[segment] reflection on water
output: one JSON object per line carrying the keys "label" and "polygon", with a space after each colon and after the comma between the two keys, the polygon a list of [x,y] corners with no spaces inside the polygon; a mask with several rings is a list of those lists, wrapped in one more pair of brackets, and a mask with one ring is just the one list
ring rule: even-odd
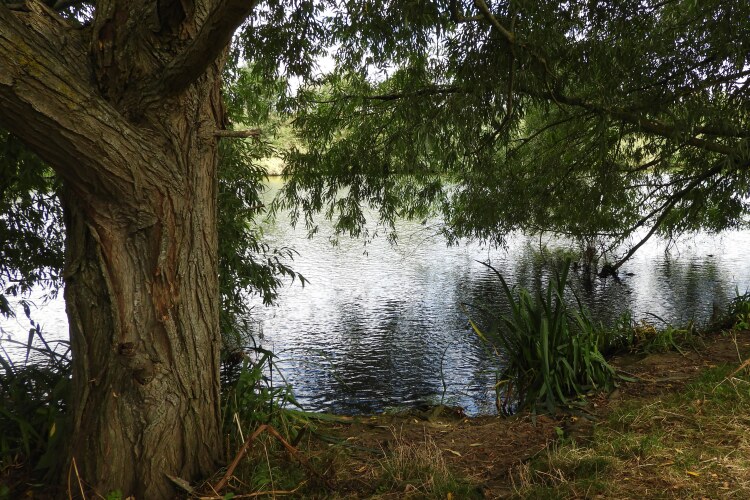
{"label": "reflection on water", "polygon": [[[399,243],[393,248],[383,239],[376,239],[365,247],[361,241],[342,238],[336,247],[330,245],[331,228],[323,224],[314,239],[307,239],[304,228],[293,229],[283,219],[265,229],[271,244],[294,247],[300,254],[293,266],[311,281],[304,289],[295,284],[284,292],[277,308],[256,307],[255,319],[261,321],[264,343],[280,355],[283,369],[305,408],[350,413],[369,412],[426,401],[458,404],[472,413],[492,412],[492,362],[470,328],[461,303],[504,308],[496,276],[476,260],[489,261],[511,283],[534,289],[546,282],[551,258],[540,257],[538,238],[512,237],[507,249],[490,249],[471,242],[449,248],[426,227],[414,222],[398,223]],[[702,323],[709,319],[714,306],[725,306],[738,289],[743,293],[750,285],[750,269],[742,253],[750,242],[750,232],[737,232],[718,237],[705,235],[685,240],[665,254],[665,244],[656,241],[646,244],[633,259],[620,269],[621,281],[594,279],[588,284],[572,271],[572,285],[597,318],[607,323],[629,309],[637,318],[655,320],[652,314],[678,325],[692,319]],[[478,309],[469,307],[482,323],[492,321]],[[545,239],[548,250],[566,243]]]}
{"label": "reflection on water", "polygon": [[[503,307],[497,278],[476,260],[488,261],[512,283],[534,289],[546,282],[549,269],[539,251],[539,239],[514,235],[505,249],[490,249],[471,242],[448,248],[426,225],[408,222],[398,223],[399,243],[391,247],[382,237],[364,246],[361,241],[342,238],[337,247],[329,244],[330,229],[324,223],[314,239],[307,239],[304,228],[292,229],[284,219],[264,228],[270,245],[294,247],[300,253],[293,266],[311,282],[303,289],[297,282],[283,291],[277,307],[254,306],[253,319],[261,323],[264,343],[281,357],[281,367],[305,409],[355,413],[381,411],[388,407],[425,402],[459,404],[472,413],[492,412],[493,365],[470,328],[460,304],[465,303],[482,324],[492,321],[475,306]],[[620,270],[621,281],[594,279],[588,284],[571,272],[573,286],[598,319],[608,322],[629,309],[637,318],[655,319],[649,313],[677,324],[693,319],[704,323],[711,315],[714,306],[725,306],[738,289],[741,294],[750,288],[750,267],[743,252],[750,246],[750,231],[728,233],[722,237],[703,235],[685,240],[666,255],[663,242],[649,242]],[[34,315],[48,334],[65,335],[64,306],[57,300]],[[0,328],[22,339],[27,328],[24,320],[0,320]],[[546,239],[547,248],[561,247],[565,243]],[[279,186],[279,181],[272,181],[269,198]]]}

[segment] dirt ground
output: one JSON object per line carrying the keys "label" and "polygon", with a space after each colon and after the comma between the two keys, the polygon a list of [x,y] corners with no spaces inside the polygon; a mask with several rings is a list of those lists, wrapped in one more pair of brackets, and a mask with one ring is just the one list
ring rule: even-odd
{"label": "dirt ground", "polygon": [[622,355],[609,360],[618,369],[636,382],[621,382],[612,393],[592,396],[583,412],[578,415],[543,416],[485,417],[467,418],[457,410],[415,412],[399,415],[385,415],[352,419],[350,423],[340,423],[325,427],[324,433],[346,443],[348,458],[342,462],[346,470],[335,471],[337,493],[343,498],[368,497],[376,493],[368,467],[393,446],[408,444],[420,445],[431,440],[437,445],[450,469],[476,483],[485,498],[502,498],[513,491],[509,469],[543,452],[562,433],[574,436],[588,433],[596,419],[604,416],[618,401],[657,396],[679,390],[704,369],[726,363],[738,364],[750,356],[750,332],[744,331],[732,336],[715,334],[704,337],[702,346],[694,350],[658,354]]}

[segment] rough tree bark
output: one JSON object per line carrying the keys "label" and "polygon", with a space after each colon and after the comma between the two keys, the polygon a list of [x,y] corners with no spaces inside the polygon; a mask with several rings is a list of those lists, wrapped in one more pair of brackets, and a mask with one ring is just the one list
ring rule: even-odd
{"label": "rough tree bark", "polygon": [[213,472],[221,450],[218,369],[219,346],[216,211],[217,130],[224,125],[220,92],[221,59],[234,30],[251,11],[254,2],[235,0],[98,0],[92,25],[77,28],[37,0],[31,0],[21,12],[0,5],[0,125],[19,137],[63,178],[66,239],[65,297],[72,342],[74,398],[69,461],[89,488],[101,494],[115,490],[144,499],[170,498],[174,493],[168,475],[190,480]]}

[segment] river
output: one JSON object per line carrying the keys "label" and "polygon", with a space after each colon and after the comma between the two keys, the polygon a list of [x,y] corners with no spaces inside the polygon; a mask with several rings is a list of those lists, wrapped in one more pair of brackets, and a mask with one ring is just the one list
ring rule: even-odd
{"label": "river", "polygon": [[[492,391],[494,363],[468,325],[466,310],[484,324],[490,319],[472,306],[503,307],[497,280],[479,261],[488,261],[503,274],[509,283],[534,288],[546,279],[554,250],[569,243],[544,236],[541,243],[547,250],[540,252],[540,239],[512,234],[506,248],[491,248],[467,241],[449,248],[431,225],[405,221],[397,223],[398,241],[394,246],[381,237],[367,243],[342,237],[335,247],[328,241],[333,229],[323,220],[317,236],[308,240],[305,228],[292,228],[284,216],[264,226],[265,239],[273,246],[290,246],[299,252],[292,266],[310,281],[303,289],[297,282],[283,288],[277,306],[266,308],[254,299],[252,318],[261,344],[277,353],[278,365],[305,409],[351,414],[380,411],[421,402],[460,405],[473,415],[494,411]],[[571,273],[571,284],[598,319],[607,322],[629,309],[635,318],[658,322],[652,314],[677,325],[692,320],[705,324],[715,308],[725,307],[735,295],[750,290],[750,266],[745,249],[750,248],[750,231],[733,231],[718,235],[698,234],[671,245],[654,238],[620,269],[621,281],[595,278],[588,287],[578,274]],[[67,327],[61,299],[42,304],[32,312],[49,339],[65,338]],[[24,339],[29,323],[21,312],[15,320],[0,319],[0,335]],[[269,197],[280,187],[280,180],[270,180]]]}

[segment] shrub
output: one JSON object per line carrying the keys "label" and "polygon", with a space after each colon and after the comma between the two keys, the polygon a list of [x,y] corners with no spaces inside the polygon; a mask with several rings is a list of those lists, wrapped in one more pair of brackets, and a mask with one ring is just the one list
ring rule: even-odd
{"label": "shrub", "polygon": [[[70,360],[67,342],[58,342],[66,348],[61,354],[44,339],[38,326],[33,323],[27,345],[5,338],[4,343],[21,345],[27,352],[24,360],[13,359],[4,348],[0,354],[0,419],[0,468],[21,464],[52,476],[60,471],[65,432],[70,386]],[[41,347],[33,346],[35,337],[40,341]]]}

